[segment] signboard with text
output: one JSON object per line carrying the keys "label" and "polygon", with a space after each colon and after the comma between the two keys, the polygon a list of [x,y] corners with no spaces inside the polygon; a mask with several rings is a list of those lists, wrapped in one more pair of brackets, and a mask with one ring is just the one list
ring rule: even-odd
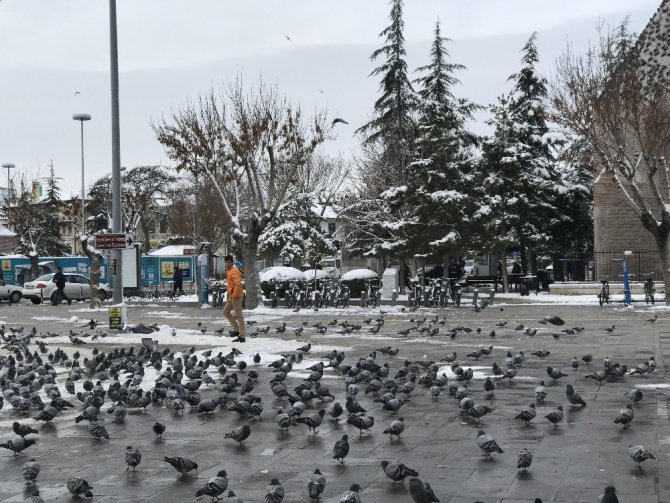
{"label": "signboard with text", "polygon": [[129,234],[99,234],[95,235],[95,248],[100,250],[107,249],[121,249],[132,248],[134,241],[134,237]]}

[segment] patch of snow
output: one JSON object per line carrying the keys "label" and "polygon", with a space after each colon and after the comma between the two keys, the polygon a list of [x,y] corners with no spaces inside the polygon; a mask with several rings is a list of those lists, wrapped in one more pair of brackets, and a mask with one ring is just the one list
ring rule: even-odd
{"label": "patch of snow", "polygon": [[195,247],[191,245],[169,245],[149,253],[148,255],[155,256],[177,256],[186,255],[185,251],[187,250],[191,251],[191,256],[195,252]]}
{"label": "patch of snow", "polygon": [[350,281],[356,279],[367,279],[378,278],[378,274],[376,272],[369,269],[355,269],[350,271],[343,274],[341,278],[342,281]]}
{"label": "patch of snow", "polygon": [[306,277],[304,273],[298,269],[290,267],[277,266],[279,267],[270,267],[260,272],[259,276],[261,282],[281,282],[295,280],[305,281]]}

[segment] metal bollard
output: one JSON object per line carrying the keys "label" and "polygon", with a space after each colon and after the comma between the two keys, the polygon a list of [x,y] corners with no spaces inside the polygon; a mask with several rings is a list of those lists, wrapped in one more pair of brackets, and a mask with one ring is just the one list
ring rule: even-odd
{"label": "metal bollard", "polygon": [[364,289],[362,292],[361,290],[360,303],[360,307],[365,307],[367,295],[367,293]]}
{"label": "metal bollard", "polygon": [[473,297],[472,304],[476,306],[477,304],[479,292],[478,289],[475,288],[473,291]]}
{"label": "metal bollard", "polygon": [[413,304],[414,296],[412,291],[411,290],[408,294],[407,299],[408,306],[410,306],[410,308]]}
{"label": "metal bollard", "polygon": [[495,290],[493,289],[490,290],[489,299],[489,305],[493,305],[494,302]]}
{"label": "metal bollard", "polygon": [[424,289],[423,296],[423,304],[424,306],[428,306],[429,301],[430,289],[427,285]]}
{"label": "metal bollard", "polygon": [[314,311],[318,311],[318,307],[320,300],[320,292],[318,291],[314,291],[313,293],[312,291],[313,297],[313,305]]}
{"label": "metal bollard", "polygon": [[392,291],[391,301],[391,305],[394,306],[396,305],[397,299],[397,291],[398,290],[394,289]]}

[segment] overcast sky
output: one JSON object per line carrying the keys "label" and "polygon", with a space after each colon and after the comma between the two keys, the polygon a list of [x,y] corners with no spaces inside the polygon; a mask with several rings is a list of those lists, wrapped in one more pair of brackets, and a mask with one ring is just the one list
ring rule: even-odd
{"label": "overcast sky", "polygon": [[[339,136],[326,151],[350,156],[358,144],[352,132],[368,119],[378,93],[379,79],[368,75],[375,65],[368,57],[382,42],[378,35],[388,24],[388,0],[117,0],[119,52],[121,121],[121,166],[171,164],[150,128],[151,121],[174,111],[211,88],[218,88],[241,74],[250,85],[261,76],[308,112],[322,108],[351,122],[338,130]],[[79,122],[71,120],[74,113],[89,113],[93,120],[84,124],[86,187],[111,170],[111,138],[109,56],[109,2],[104,0],[1,0],[0,5],[0,111],[0,163],[13,163],[29,177],[46,177],[51,161],[62,180],[63,197],[79,193],[81,174]],[[539,31],[540,68],[548,77],[554,61],[569,41],[579,53],[595,38],[598,18],[615,25],[629,15],[631,31],[640,32],[660,4],[658,0],[406,0],[404,11],[409,69],[426,64],[435,22],[439,17],[444,34],[454,41],[448,46],[453,62],[465,65],[456,94],[484,105],[494,102],[506,89],[506,78],[519,68],[520,49],[533,31]],[[0,186],[7,186],[7,170],[0,171]],[[472,129],[484,131],[483,124],[475,124]]]}

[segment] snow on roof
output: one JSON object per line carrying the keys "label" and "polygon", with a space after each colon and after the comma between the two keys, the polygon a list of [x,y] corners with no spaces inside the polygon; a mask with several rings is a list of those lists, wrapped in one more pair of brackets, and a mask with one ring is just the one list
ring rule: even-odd
{"label": "snow on roof", "polygon": [[259,275],[261,282],[279,282],[297,280],[305,281],[306,279],[305,274],[298,269],[291,267],[285,267],[279,266],[277,267],[270,267],[261,271]]}
{"label": "snow on roof", "polygon": [[4,236],[7,237],[13,237],[18,235],[5,227],[1,225],[0,226],[0,237]]}
{"label": "snow on roof", "polygon": [[341,278],[342,281],[348,281],[356,279],[363,279],[378,278],[378,274],[370,269],[355,269],[350,271],[343,274]]}
{"label": "snow on roof", "polygon": [[[316,215],[320,216],[324,219],[328,220],[332,220],[337,219],[337,214],[333,206],[324,206],[318,203],[314,203],[312,206],[312,210]],[[323,216],[321,214],[323,210]]]}
{"label": "snow on roof", "polygon": [[149,253],[148,255],[155,256],[175,256],[186,255],[185,250],[189,250],[191,251],[190,255],[194,254],[195,247],[191,245],[169,245]]}

